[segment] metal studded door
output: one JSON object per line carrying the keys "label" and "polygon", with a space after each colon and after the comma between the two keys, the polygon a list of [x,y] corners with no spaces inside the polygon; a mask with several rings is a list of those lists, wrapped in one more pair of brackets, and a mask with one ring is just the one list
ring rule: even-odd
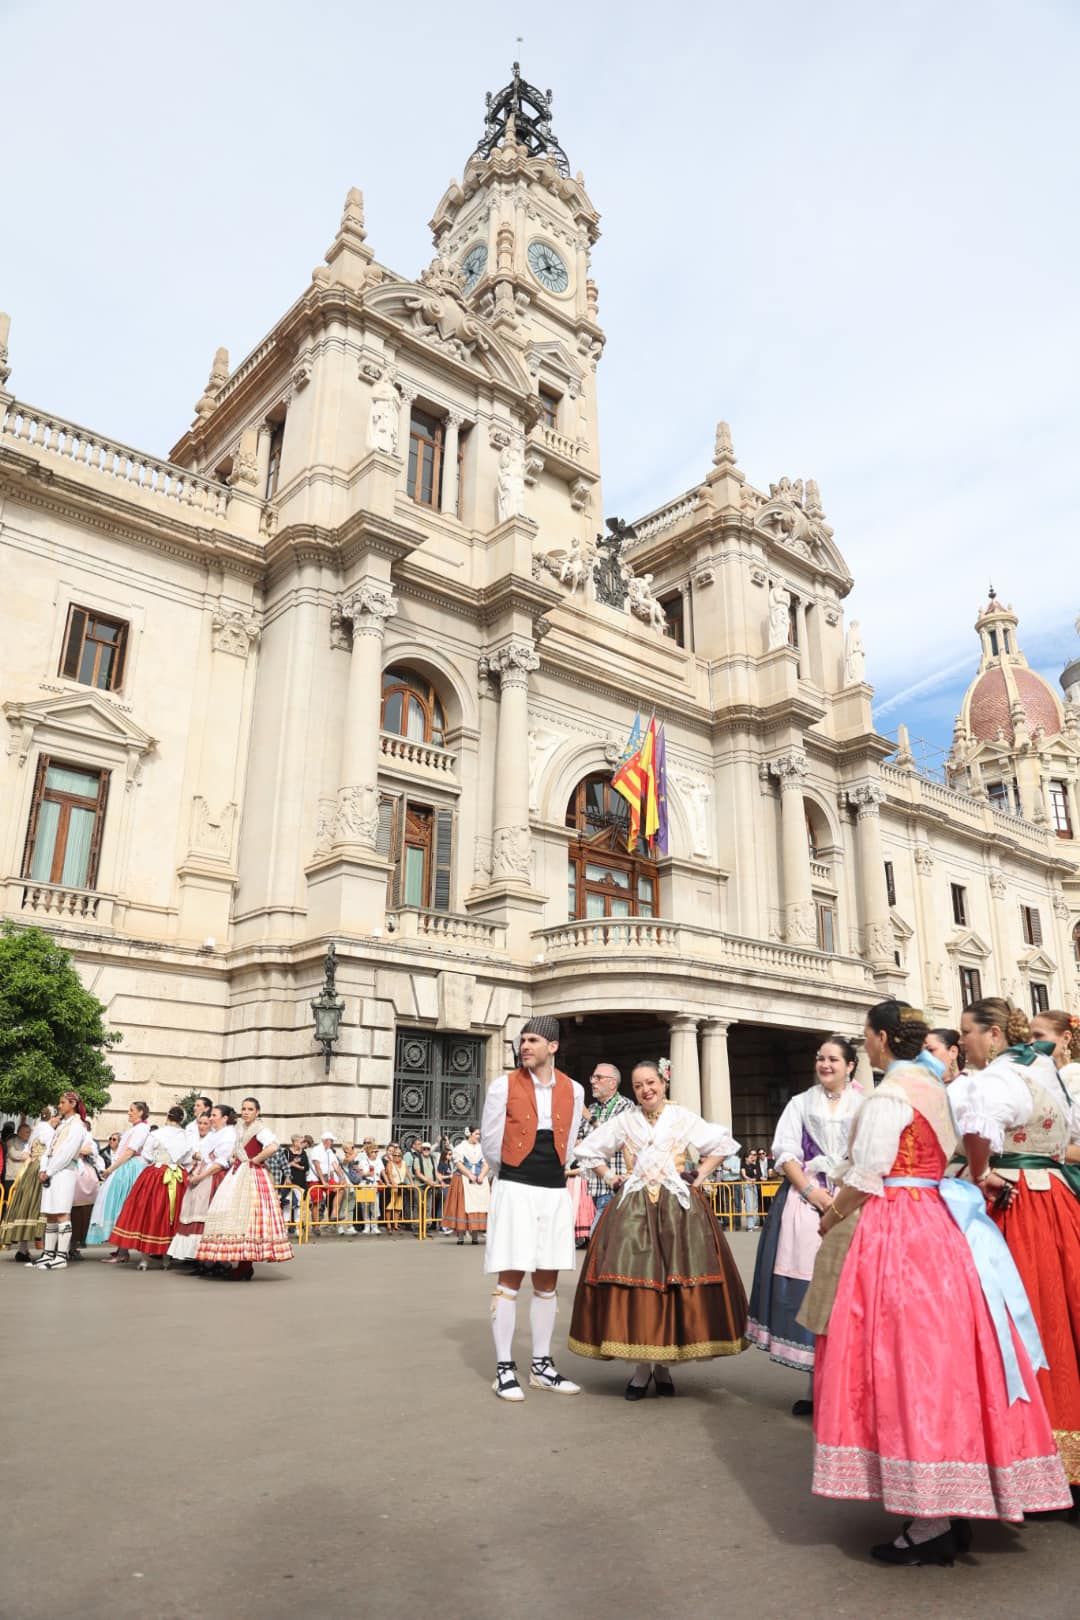
{"label": "metal studded door", "polygon": [[429,1140],[435,1146],[444,1131],[455,1141],[471,1125],[479,1123],[483,1097],[484,1040],[459,1034],[439,1034],[424,1030],[399,1030],[396,1036],[393,1125],[394,1137],[405,1149],[417,1140]]}

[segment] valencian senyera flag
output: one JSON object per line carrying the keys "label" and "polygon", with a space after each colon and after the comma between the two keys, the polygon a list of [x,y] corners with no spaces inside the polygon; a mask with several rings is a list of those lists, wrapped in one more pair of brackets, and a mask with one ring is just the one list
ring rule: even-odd
{"label": "valencian senyera flag", "polygon": [[[663,848],[666,853],[667,820],[666,813],[666,771],[663,780],[664,817],[661,821],[661,783],[657,769],[658,728],[653,715],[639,745],[620,760],[613,775],[611,787],[626,800],[630,812],[627,836],[627,849],[633,851],[642,835],[651,849],[660,844],[661,827],[664,840]],[[628,744],[628,748],[636,735],[640,736],[640,716],[637,716]],[[660,760],[663,765],[663,733],[660,727]]]}

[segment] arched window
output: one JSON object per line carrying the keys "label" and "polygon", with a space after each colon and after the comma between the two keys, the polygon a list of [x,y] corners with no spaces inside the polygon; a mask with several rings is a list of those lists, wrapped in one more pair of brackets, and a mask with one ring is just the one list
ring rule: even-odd
{"label": "arched window", "polygon": [[444,746],[445,720],[443,708],[434,687],[425,677],[404,667],[394,666],[385,671],[382,680],[381,730],[416,741]]}
{"label": "arched window", "polygon": [[612,789],[607,775],[598,772],[585,778],[574,790],[567,805],[566,824],[573,832],[568,853],[568,914],[570,918],[651,917],[659,915],[659,880],[656,864],[648,858],[646,847],[640,840],[634,852],[625,849],[630,810],[625,800]]}

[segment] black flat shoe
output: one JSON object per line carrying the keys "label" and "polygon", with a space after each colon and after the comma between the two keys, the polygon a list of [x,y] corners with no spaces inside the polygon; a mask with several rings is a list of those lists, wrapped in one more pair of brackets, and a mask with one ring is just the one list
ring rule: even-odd
{"label": "black flat shoe", "polygon": [[[875,1545],[870,1550],[872,1557],[883,1563],[902,1566],[929,1566],[952,1567],[958,1550],[957,1537],[952,1528],[937,1537],[918,1544],[911,1541],[906,1526],[900,1534],[906,1545],[898,1547],[892,1542]],[[970,1546],[970,1530],[968,1526],[968,1537]]]}
{"label": "black flat shoe", "polygon": [[643,1399],[647,1396],[649,1388],[649,1383],[653,1381],[651,1376],[644,1386],[635,1385],[633,1382],[628,1382],[624,1392],[624,1398],[628,1401],[639,1401]]}
{"label": "black flat shoe", "polygon": [[972,1543],[972,1528],[969,1520],[962,1518],[951,1518],[950,1523],[958,1555],[964,1555],[970,1550]]}
{"label": "black flat shoe", "polygon": [[803,1398],[794,1402],[791,1409],[793,1416],[801,1417],[812,1416],[814,1409],[813,1400]]}
{"label": "black flat shoe", "polygon": [[676,1394],[676,1390],[673,1382],[670,1378],[666,1379],[657,1378],[654,1373],[653,1378],[655,1393],[658,1397],[667,1398],[673,1398]]}

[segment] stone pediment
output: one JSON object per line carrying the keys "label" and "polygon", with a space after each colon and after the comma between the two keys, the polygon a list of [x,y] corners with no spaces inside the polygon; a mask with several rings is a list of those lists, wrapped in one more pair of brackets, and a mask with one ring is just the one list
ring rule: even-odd
{"label": "stone pediment", "polygon": [[531,374],[537,374],[544,365],[568,384],[568,391],[574,392],[580,387],[584,378],[584,371],[564,345],[557,341],[529,343],[526,354],[526,363]]}
{"label": "stone pediment", "polygon": [[394,281],[372,289],[364,298],[365,308],[394,322],[426,346],[476,370],[518,394],[531,394],[530,381],[519,360],[490,324],[467,306],[451,278],[433,276],[425,283]]}
{"label": "stone pediment", "polygon": [[88,689],[28,702],[6,702],[3,707],[10,730],[8,753],[18,756],[20,766],[24,765],[35,740],[58,738],[76,748],[92,743],[123,754],[130,760],[137,760],[156,746],[156,740],[124,714],[100,692]]}
{"label": "stone pediment", "polygon": [[898,941],[906,943],[914,937],[914,929],[901,915],[895,907],[890,909],[890,917],[891,925],[894,936]]}
{"label": "stone pediment", "polygon": [[992,956],[991,947],[972,929],[961,929],[955,931],[946,942],[946,949],[950,956],[973,958],[986,961]]}
{"label": "stone pediment", "polygon": [[775,545],[795,554],[813,566],[833,576],[850,588],[852,580],[843,558],[832,538],[832,530],[825,521],[813,493],[815,485],[804,486],[802,479],[792,481],[785,477],[770,486],[769,499],[755,498],[753,514],[754,527]]}
{"label": "stone pediment", "polygon": [[1023,953],[1018,959],[1018,966],[1029,975],[1033,974],[1051,976],[1057,972],[1057,965],[1042,948],[1036,948]]}

